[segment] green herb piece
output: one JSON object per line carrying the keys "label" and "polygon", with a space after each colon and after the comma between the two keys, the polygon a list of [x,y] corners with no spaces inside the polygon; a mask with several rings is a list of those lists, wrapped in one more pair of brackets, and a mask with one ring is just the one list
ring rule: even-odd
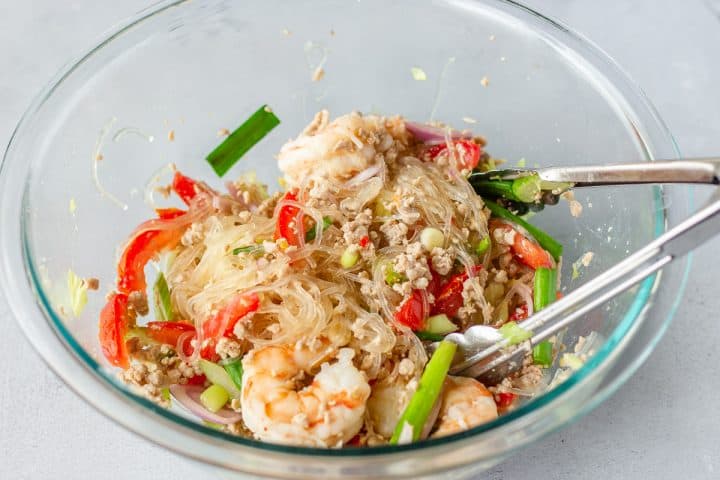
{"label": "green herb piece", "polygon": [[512,346],[523,342],[527,340],[532,337],[532,332],[520,327],[516,322],[512,321],[507,323],[506,323],[499,328],[499,333],[508,341],[508,345]]}
{"label": "green herb piece", "polygon": [[233,165],[267,134],[281,122],[267,105],[262,105],[253,115],[234,131],[217,147],[205,157],[218,176],[222,177]]}
{"label": "green herb piece", "polygon": [[221,385],[214,384],[204,390],[200,396],[200,401],[205,408],[211,412],[215,413],[222,409],[228,401],[230,397],[227,391]]}
{"label": "green herb piece", "polygon": [[532,351],[533,359],[534,364],[542,366],[546,368],[552,365],[553,350],[553,346],[550,341],[546,340],[534,346]]}
{"label": "green herb piece", "polygon": [[491,245],[491,241],[489,236],[486,236],[479,242],[475,248],[475,252],[478,256],[482,256],[488,250]]}
{"label": "green herb piece", "polygon": [[471,183],[475,191],[485,199],[485,197],[495,198],[499,197],[518,202],[523,202],[516,195],[513,189],[514,180],[471,180]]}
{"label": "green herb piece", "polygon": [[169,287],[162,271],[158,276],[153,287],[155,310],[157,318],[162,321],[173,321],[175,317],[175,313],[172,305]]}
{"label": "green herb piece", "polygon": [[223,367],[237,389],[238,391],[242,391],[242,386],[243,368],[241,359],[237,359],[230,362],[224,364]]}
{"label": "green herb piece", "polygon": [[417,337],[421,340],[425,341],[438,342],[444,340],[444,335],[427,331],[416,331],[415,333]]}
{"label": "green herb piece", "polygon": [[535,311],[540,311],[556,299],[556,270],[542,267],[536,269],[534,278],[533,301]]}
{"label": "green herb piece", "polygon": [[441,392],[443,384],[453,360],[457,347],[453,342],[442,341],[429,360],[421,377],[418,387],[405,410],[400,418],[390,441],[391,444],[399,444],[410,443],[419,439],[425,424]]}
{"label": "green herb piece", "polygon": [[539,244],[543,248],[551,254],[557,262],[562,255],[563,248],[562,245],[546,233],[514,214],[490,200],[484,200],[486,206],[494,216],[510,221],[520,226],[529,232]]}
{"label": "green herb piece", "polygon": [[396,272],[393,268],[391,263],[387,262],[385,266],[385,282],[389,285],[393,285],[397,283],[401,283],[407,280],[407,278],[404,274]]}
{"label": "green herb piece", "polygon": [[541,199],[541,185],[539,177],[537,174],[531,174],[529,175],[523,176],[512,181],[512,192],[519,201],[526,203],[532,203]]}
{"label": "green herb piece", "polygon": [[229,395],[235,398],[240,398],[240,391],[226,369],[217,364],[204,359],[199,359],[199,365],[203,373],[212,384],[221,386]]}
{"label": "green herb piece", "polygon": [[[316,231],[317,225],[313,225],[305,234],[305,241],[310,242],[316,238],[317,230]],[[323,219],[322,227],[321,231],[323,231],[329,227],[333,222],[331,217],[325,216]]]}
{"label": "green herb piece", "polygon": [[260,256],[264,254],[266,249],[261,245],[250,245],[236,248],[232,250],[233,255],[237,255],[242,253],[246,253],[251,254],[256,256]]}

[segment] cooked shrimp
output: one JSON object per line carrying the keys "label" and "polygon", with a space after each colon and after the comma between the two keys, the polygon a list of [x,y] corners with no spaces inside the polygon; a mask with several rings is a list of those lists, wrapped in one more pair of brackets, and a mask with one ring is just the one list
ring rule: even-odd
{"label": "cooked shrimp", "polygon": [[318,356],[305,347],[297,348],[290,346],[268,346],[254,349],[243,360],[243,374],[241,405],[244,423],[258,439],[277,443],[325,447],[341,446],[357,434],[361,429],[370,387],[364,374],[351,363],[354,351],[345,347],[337,352],[337,361],[333,363],[325,362],[310,384],[302,389],[298,384],[317,361]]}
{"label": "cooked shrimp", "polygon": [[353,113],[339,117],[328,124],[328,111],[321,111],[300,136],[284,145],[278,155],[278,166],[285,175],[286,182],[290,185],[297,185],[302,178],[319,177],[342,181],[348,179],[354,174],[366,169],[376,162],[377,154],[387,151],[393,144],[395,136],[400,137],[403,143],[407,143],[407,135],[403,129],[396,128],[394,124],[387,130],[385,119],[375,116],[364,116],[358,113]]}
{"label": "cooked shrimp", "polygon": [[491,393],[487,390],[483,384],[474,379],[465,377],[456,377],[448,376],[441,397],[441,405],[437,423],[432,437],[441,437],[469,429],[491,420],[498,416],[496,404]]}

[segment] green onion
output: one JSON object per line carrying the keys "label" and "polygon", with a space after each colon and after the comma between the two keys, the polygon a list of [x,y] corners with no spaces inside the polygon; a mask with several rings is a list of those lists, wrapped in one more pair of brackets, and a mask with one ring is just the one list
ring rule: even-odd
{"label": "green onion", "polygon": [[227,363],[226,362],[223,366],[226,372],[239,392],[242,390],[242,386],[243,368],[241,359],[237,359],[231,362]]}
{"label": "green onion", "polygon": [[408,443],[418,440],[423,430],[425,424],[441,392],[443,384],[453,360],[457,347],[454,343],[443,340],[433,354],[426,366],[419,383],[418,387],[405,410],[400,418],[390,441],[391,444]]}
{"label": "green onion", "polygon": [[245,154],[257,143],[274,128],[281,122],[267,105],[262,105],[253,115],[234,131],[217,147],[206,157],[207,161],[215,171],[217,175],[221,177]]}
{"label": "green onion", "polygon": [[360,257],[360,254],[357,248],[353,246],[350,246],[343,252],[340,259],[340,263],[343,268],[346,269],[352,268],[358,261]]}
{"label": "green onion", "polygon": [[153,288],[155,308],[156,315],[160,321],[173,321],[175,317],[175,313],[173,307],[170,296],[170,291],[166,280],[162,271],[157,278]]}
{"label": "green onion", "polygon": [[482,256],[489,248],[491,244],[490,236],[486,236],[479,242],[475,248],[475,252],[478,256]]}
{"label": "green onion", "polygon": [[494,216],[513,222],[527,230],[537,241],[539,245],[550,253],[557,262],[560,259],[563,249],[562,245],[543,231],[490,200],[484,200],[484,203]]}
{"label": "green onion", "polygon": [[450,320],[446,314],[440,314],[429,317],[426,321],[426,332],[436,334],[443,335],[448,334],[457,330],[457,326]]}
{"label": "green onion", "polygon": [[169,388],[165,387],[161,389],[161,395],[162,399],[169,402],[171,401],[171,397],[170,393]]}
{"label": "green onion", "polygon": [[556,299],[556,270],[543,267],[536,268],[534,280],[533,301],[535,311],[540,311]]}
{"label": "green onion", "polygon": [[232,251],[233,255],[237,255],[243,253],[247,253],[259,256],[265,253],[264,247],[261,245],[250,245],[236,248]]}
{"label": "green onion", "polygon": [[228,401],[230,397],[227,391],[222,386],[214,384],[207,388],[200,396],[200,400],[204,407],[211,412],[215,413],[222,409]]}
{"label": "green onion", "polygon": [[[313,225],[305,234],[305,241],[308,242],[314,240],[316,237],[316,231],[317,225]],[[321,231],[323,231],[329,227],[333,222],[331,217],[325,216],[323,218],[323,222]]]}
{"label": "green onion", "polygon": [[204,425],[217,430],[222,430],[224,429],[224,425],[212,422],[206,420],[202,420]]}
{"label": "green onion", "polygon": [[534,346],[532,351],[533,359],[534,364],[539,365],[545,367],[549,367],[552,365],[553,351],[553,346],[551,342],[546,340]]}
{"label": "green onion", "polygon": [[212,384],[221,386],[229,395],[235,398],[240,398],[240,391],[234,381],[225,368],[217,364],[204,359],[199,359],[199,365],[203,373]]}
{"label": "green onion", "polygon": [[541,185],[540,180],[537,174],[531,174],[515,179],[512,183],[512,191],[516,198],[522,202],[527,203],[533,203],[540,199],[541,195]]}
{"label": "green onion", "polygon": [[444,335],[436,333],[425,331],[416,331],[415,333],[417,337],[421,340],[425,341],[438,342],[444,340]]}
{"label": "green onion", "polygon": [[519,326],[516,322],[513,321],[506,323],[499,328],[499,333],[508,341],[508,345],[512,346],[523,342],[527,340],[532,337],[532,332],[525,329]]}
{"label": "green onion", "polygon": [[471,182],[476,192],[483,196],[495,197],[495,198],[499,197],[518,202],[523,201],[517,197],[513,190],[513,180],[477,180]]}
{"label": "green onion", "polygon": [[397,272],[393,269],[392,265],[389,261],[385,267],[385,281],[388,285],[392,285],[406,281],[407,279],[405,275]]}

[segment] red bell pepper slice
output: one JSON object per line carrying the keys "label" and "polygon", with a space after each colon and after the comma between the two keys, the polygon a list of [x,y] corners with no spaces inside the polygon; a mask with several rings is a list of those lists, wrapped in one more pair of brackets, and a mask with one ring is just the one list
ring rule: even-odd
{"label": "red bell pepper slice", "polygon": [[137,291],[146,291],[146,280],[144,270],[147,263],[158,255],[161,251],[174,248],[179,242],[182,235],[182,229],[178,228],[163,230],[150,230],[142,232],[131,240],[126,247],[118,265],[118,292],[128,294]]}
{"label": "red bell pepper slice", "polygon": [[178,171],[176,171],[173,178],[172,187],[176,194],[181,198],[183,202],[189,205],[191,201],[197,194],[200,190],[198,183],[194,180],[184,175]]}
{"label": "red bell pepper slice", "polygon": [[395,320],[399,323],[408,327],[415,332],[423,329],[427,315],[427,314],[421,291],[416,289],[412,291],[410,297],[401,305],[399,310],[395,314]]}
{"label": "red bell pepper slice", "polygon": [[[481,152],[480,146],[472,140],[467,140],[463,139],[452,142],[454,148],[456,152],[458,160],[458,167],[462,170],[475,168],[479,163]],[[427,148],[426,153],[429,158],[433,160],[442,155],[448,155],[448,148],[447,143],[440,143]]]}
{"label": "red bell pepper slice", "polygon": [[103,354],[109,362],[113,365],[124,368],[129,368],[129,358],[125,340],[125,336],[129,328],[130,320],[128,312],[128,299],[126,295],[117,293],[110,294],[107,303],[100,313],[99,332],[99,340]]}
{"label": "red bell pepper slice", "polygon": [[203,323],[202,330],[204,339],[216,339],[225,336],[230,336],[237,321],[248,314],[258,310],[260,301],[259,297],[255,292],[243,293],[237,295],[215,315],[211,317]]}
{"label": "red bell pepper slice", "polygon": [[[274,239],[285,238],[289,245],[296,246],[300,246],[300,239],[305,237],[305,229],[303,223],[297,221],[300,208],[289,205],[282,206],[278,213],[278,217]],[[283,200],[297,201],[298,197],[297,190],[289,191],[284,195]]]}
{"label": "red bell pepper slice", "polygon": [[531,268],[536,269],[542,267],[553,268],[553,266],[550,255],[538,244],[519,233],[515,236],[514,244],[511,247],[514,254],[519,261]]}
{"label": "red bell pepper slice", "polygon": [[188,212],[177,208],[172,207],[170,208],[157,208],[156,211],[157,214],[160,219],[167,220],[173,219],[179,217],[183,215]]}
{"label": "red bell pepper slice", "polygon": [[194,335],[186,335],[182,346],[183,352],[186,356],[191,356],[194,350],[190,342],[194,337],[196,331],[194,325],[184,322],[156,321],[147,323],[145,332],[147,336],[160,343],[166,344],[176,348],[182,336],[189,332]]}
{"label": "red bell pepper slice", "polygon": [[[449,317],[453,317],[457,315],[458,310],[463,306],[464,302],[462,295],[465,280],[469,278],[467,272],[463,272],[450,277],[447,281],[440,289],[437,295],[431,311],[431,315],[445,314]],[[472,268],[476,274],[483,268],[479,265]]]}

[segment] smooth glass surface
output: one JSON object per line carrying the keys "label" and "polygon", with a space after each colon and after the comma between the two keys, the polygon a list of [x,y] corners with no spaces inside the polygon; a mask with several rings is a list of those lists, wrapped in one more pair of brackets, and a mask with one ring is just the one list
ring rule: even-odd
{"label": "smooth glass surface", "polygon": [[[346,477],[428,475],[440,471],[459,477],[490,467],[514,451],[585,413],[620,385],[642,362],[669,322],[682,292],[688,261],[682,260],[588,316],[567,332],[567,342],[596,330],[606,340],[593,358],[563,385],[495,421],[456,436],[407,446],[352,450],[320,450],[263,444],[214,431],[183,415],[161,409],[127,391],[99,353],[96,318],[114,281],[117,247],[134,227],[153,213],[144,196],[145,183],[171,161],[185,173],[222,185],[203,158],[219,141],[218,130],[234,128],[261,105],[268,103],[283,122],[226,176],[226,180],[249,168],[275,189],[278,173],[272,157],[284,141],[298,133],[320,107],[338,115],[354,109],[369,113],[398,114],[421,121],[436,119],[486,135],[489,152],[513,165],[524,160],[527,166],[647,160],[677,156],[671,137],[642,94],[606,56],[572,32],[515,3],[499,1],[395,1],[233,2],[197,0],[157,6],[115,33],[57,78],[30,108],[14,136],[1,169],[1,279],[13,312],[31,341],[54,370],[95,407],[141,435],[191,457],[228,469],[257,475]],[[586,189],[576,193],[585,210],[579,218],[572,217],[565,202],[532,218],[565,245],[562,281],[568,292],[639,248],[689,212],[687,189],[644,187]],[[65,319],[58,306],[68,268],[102,282],[80,318]],[[99,193],[92,179],[92,166],[98,150],[103,156],[98,172],[101,184],[117,201]],[[590,250],[595,258],[573,278],[573,263]],[[426,81],[413,80],[412,66],[426,71]],[[311,80],[318,65],[326,71],[322,81]]]}

